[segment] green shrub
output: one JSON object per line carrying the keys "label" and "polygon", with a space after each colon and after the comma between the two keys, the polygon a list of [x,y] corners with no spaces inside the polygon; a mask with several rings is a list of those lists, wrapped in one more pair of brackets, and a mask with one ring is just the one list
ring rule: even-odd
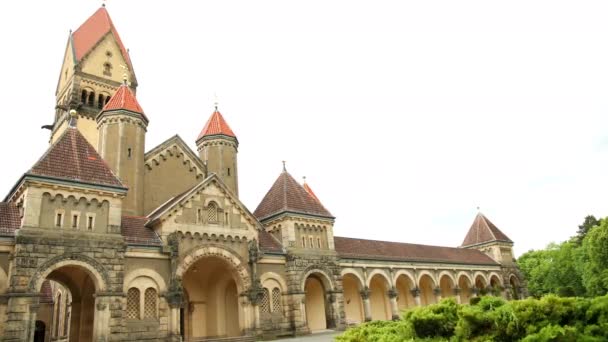
{"label": "green shrub", "polygon": [[477,298],[475,305],[458,305],[451,299],[444,300],[437,304],[414,308],[405,312],[401,320],[395,322],[385,321],[372,322],[350,329],[335,340],[342,342],[451,341],[524,341],[528,342],[545,341],[581,341],[585,342],[608,341],[608,296],[593,298],[566,298],[552,295],[537,299],[530,299],[506,302],[502,299],[489,296]]}

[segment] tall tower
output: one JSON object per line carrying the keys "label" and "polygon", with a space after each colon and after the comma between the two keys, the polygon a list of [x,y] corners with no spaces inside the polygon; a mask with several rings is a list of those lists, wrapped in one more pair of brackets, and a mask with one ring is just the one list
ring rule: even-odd
{"label": "tall tower", "polygon": [[196,141],[197,148],[201,160],[207,165],[207,169],[209,173],[215,173],[238,198],[238,165],[237,161],[238,145],[238,141],[235,135],[219,111],[216,106],[215,110],[200,133]]}
{"label": "tall tower", "polygon": [[131,89],[127,86],[126,75],[125,80],[116,93],[103,108],[96,119],[99,136],[99,141],[97,147],[100,154],[121,181],[128,189],[127,196],[123,201],[122,210],[125,215],[131,215],[140,216],[144,215],[144,170],[145,138],[148,120]]}
{"label": "tall tower", "polygon": [[96,117],[102,108],[116,92],[122,83],[122,75],[127,72],[131,81],[129,87],[135,93],[137,83],[129,55],[123,44],[106,8],[102,6],[75,31],[70,32],[56,90],[56,108],[50,142],[55,142],[68,125],[68,112],[72,109],[77,109],[79,115],[78,128],[92,146],[98,146],[98,135]]}

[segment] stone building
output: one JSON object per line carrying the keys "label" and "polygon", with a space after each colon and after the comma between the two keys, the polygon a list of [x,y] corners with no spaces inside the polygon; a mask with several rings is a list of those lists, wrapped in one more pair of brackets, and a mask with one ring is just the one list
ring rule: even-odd
{"label": "stone building", "polygon": [[48,150],[11,188],[0,206],[0,333],[3,341],[195,341],[224,339],[235,341],[303,334],[329,329],[341,329],[364,321],[394,319],[406,308],[433,303],[447,296],[464,303],[481,294],[518,298],[526,295],[525,283],[512,257],[513,242],[482,214],[477,215],[461,246],[456,248],[357,239],[333,236],[334,218],[307,184],[300,184],[284,169],[253,213],[238,199],[238,139],[216,107],[196,141],[196,153],[177,135],[146,152],[144,147],[149,120],[136,98],[137,82],[129,56],[104,6],[69,35],[56,93],[57,103]]}

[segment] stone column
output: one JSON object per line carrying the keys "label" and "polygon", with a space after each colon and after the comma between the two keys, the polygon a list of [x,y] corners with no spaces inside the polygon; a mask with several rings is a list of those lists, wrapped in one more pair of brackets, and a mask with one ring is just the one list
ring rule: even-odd
{"label": "stone column", "polygon": [[494,296],[494,289],[491,285],[487,285],[485,291],[486,289],[486,293],[491,296]]}
{"label": "stone column", "polygon": [[0,340],[5,341],[33,341],[35,325],[35,322],[39,305],[39,293],[9,293],[4,296],[9,299],[6,311],[6,322],[0,322],[0,324],[4,324],[4,333]]}
{"label": "stone column", "polygon": [[416,306],[421,306],[420,291],[421,290],[417,287],[410,291],[412,295],[414,298]]}
{"label": "stone column", "polygon": [[461,289],[457,286],[453,288],[453,292],[456,299],[456,301],[458,304],[462,304],[462,301],[460,293],[461,293]]}
{"label": "stone column", "polygon": [[511,285],[506,285],[504,288],[503,293],[503,297],[507,300],[512,300],[512,289]]}
{"label": "stone column", "polygon": [[433,292],[436,298],[436,301],[439,302],[442,300],[441,289],[440,287],[435,287],[433,290]]}
{"label": "stone column", "polygon": [[371,306],[370,299],[369,297],[371,292],[367,286],[362,290],[360,291],[361,297],[363,301],[364,315],[365,321],[368,322],[372,320],[371,311]]}
{"label": "stone column", "polygon": [[392,316],[392,320],[399,320],[400,318],[398,307],[397,299],[398,297],[398,293],[394,287],[387,292],[390,302]]}
{"label": "stone column", "polygon": [[111,298],[103,294],[94,294],[95,305],[94,312],[93,341],[107,341],[110,328],[110,309],[108,304],[108,298]]}
{"label": "stone column", "polygon": [[476,287],[472,287],[474,288],[471,288],[472,297],[478,297],[479,295],[479,289]]}

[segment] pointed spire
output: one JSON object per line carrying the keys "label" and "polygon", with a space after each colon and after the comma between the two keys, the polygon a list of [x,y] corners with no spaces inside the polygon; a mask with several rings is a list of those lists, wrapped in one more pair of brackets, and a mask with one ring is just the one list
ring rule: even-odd
{"label": "pointed spire", "polygon": [[482,244],[490,242],[498,241],[510,243],[514,242],[510,239],[501,231],[486,217],[479,211],[475,219],[464,240],[461,246],[464,247]]}
{"label": "pointed spire", "polygon": [[125,110],[144,115],[144,112],[142,108],[139,104],[135,96],[129,87],[125,84],[121,85],[117,91],[103,108],[101,112],[105,112],[115,110]]}
{"label": "pointed spire", "polygon": [[333,219],[333,215],[323,206],[321,202],[301,185],[285,170],[279,176],[258,206],[254,212],[254,216],[261,220],[270,218],[286,212]]}
{"label": "pointed spire", "polygon": [[104,4],[90,17],[72,34],[74,54],[77,62],[81,61],[97,44],[107,33],[111,32],[115,39],[120,49],[124,59],[127,61],[130,70],[133,70],[128,52],[124,46]]}
{"label": "pointed spire", "polygon": [[222,115],[217,109],[217,102],[216,102],[214,111],[202,130],[196,140],[197,142],[201,139],[208,136],[212,136],[221,135],[236,139],[236,136]]}

